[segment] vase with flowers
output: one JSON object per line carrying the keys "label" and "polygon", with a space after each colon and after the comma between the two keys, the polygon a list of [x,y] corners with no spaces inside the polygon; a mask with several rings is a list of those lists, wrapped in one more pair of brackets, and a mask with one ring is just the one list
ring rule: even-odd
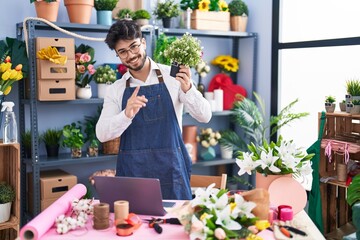
{"label": "vase with flowers", "polygon": [[60,0],[30,0],[30,3],[34,3],[37,16],[37,17],[42,18],[43,18],[49,21],[56,22],[57,20],[58,13]]}
{"label": "vase with flowers", "polygon": [[196,73],[198,74],[199,78],[197,86],[198,91],[204,96],[205,88],[204,84],[202,82],[202,78],[206,77],[206,76],[210,71],[210,67],[207,63],[202,60],[195,66]]}
{"label": "vase with flowers", "polygon": [[239,151],[236,162],[240,169],[238,173],[241,176],[247,172],[250,176],[255,169],[256,172],[256,188],[263,188],[267,189],[271,182],[277,177],[292,174],[299,176],[305,176],[312,173],[312,169],[310,160],[315,154],[309,154],[301,148],[297,148],[295,144],[292,140],[288,141],[283,139],[284,138],[280,135],[276,143],[272,141],[269,143],[264,139],[262,145],[257,146],[253,143],[249,144],[248,147],[249,152],[245,152]]}
{"label": "vase with flowers", "polygon": [[197,65],[201,61],[202,53],[202,49],[200,40],[194,37],[190,33],[186,33],[180,38],[178,38],[167,47],[164,51],[164,56],[172,60],[170,76],[175,77],[179,71],[180,65],[184,65],[189,67],[193,67]]}
{"label": "vase with flowers", "polygon": [[195,191],[195,198],[175,211],[181,224],[185,227],[185,231],[190,235],[190,239],[253,239],[255,240],[263,238],[257,238],[247,227],[254,225],[258,219],[252,212],[256,206],[255,202],[247,201],[238,193],[232,195],[226,190],[221,190],[213,188],[215,184],[212,184],[205,189],[200,188]]}
{"label": "vase with flowers", "polygon": [[94,60],[94,56],[95,52],[93,48],[88,45],[82,44],[76,48],[75,53],[76,75],[76,84],[78,88],[76,92],[77,98],[84,99],[88,99],[92,97],[91,86],[88,84],[92,81],[93,75],[94,75],[96,71],[94,65],[95,61]]}
{"label": "vase with flowers", "polygon": [[213,147],[217,145],[220,138],[221,138],[221,134],[217,131],[213,131],[213,129],[209,128],[205,128],[207,129],[201,129],[200,132],[199,136],[197,136],[197,140],[201,145],[203,149],[201,151],[200,156],[205,160],[211,160],[215,158],[216,154],[215,150]]}

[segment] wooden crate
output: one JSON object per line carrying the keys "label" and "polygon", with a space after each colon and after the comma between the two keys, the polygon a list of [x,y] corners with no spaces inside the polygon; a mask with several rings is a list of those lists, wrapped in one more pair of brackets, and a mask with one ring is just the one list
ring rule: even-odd
{"label": "wooden crate", "polygon": [[5,240],[10,239],[14,239],[18,236],[19,232],[20,210],[20,148],[19,144],[4,144],[0,143],[0,181],[4,181],[10,184],[15,190],[16,194],[16,198],[12,204],[10,220],[4,223],[0,223],[0,239]]}
{"label": "wooden crate", "polygon": [[230,13],[228,12],[217,12],[211,11],[207,12],[203,11],[195,10],[191,13],[191,27],[192,29],[203,30],[212,30],[225,31],[229,31],[230,29]]}

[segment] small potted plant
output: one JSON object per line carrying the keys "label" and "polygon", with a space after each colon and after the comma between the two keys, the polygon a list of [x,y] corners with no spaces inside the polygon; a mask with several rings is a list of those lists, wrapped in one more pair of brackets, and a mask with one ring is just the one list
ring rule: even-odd
{"label": "small potted plant", "polygon": [[336,107],[335,103],[336,99],[334,96],[328,95],[330,96],[326,96],[325,103],[325,108],[327,113],[333,113],[335,110],[335,105]]}
{"label": "small potted plant", "polygon": [[84,144],[84,137],[81,131],[81,126],[77,126],[76,122],[71,124],[72,125],[67,125],[63,127],[62,133],[64,138],[62,144],[65,147],[67,147],[71,149],[71,157],[76,158],[80,158],[82,154],[82,147]]}
{"label": "small potted plant", "polygon": [[104,98],[107,90],[109,86],[117,80],[116,74],[115,70],[110,67],[109,65],[104,65],[106,66],[99,66],[96,70],[96,72],[94,76],[95,82],[97,83],[98,91],[98,98]]}
{"label": "small potted plant", "polygon": [[101,112],[101,107],[99,107],[96,114],[92,116],[85,116],[85,124],[84,122],[85,127],[84,131],[86,135],[85,142],[89,142],[88,151],[88,156],[93,157],[98,156],[99,148],[100,143],[96,136],[96,125],[100,116]]}
{"label": "small potted plant", "polygon": [[94,75],[96,71],[94,65],[95,64],[94,57],[95,52],[94,48],[93,48],[88,45],[82,44],[76,48],[75,53],[76,75],[76,77],[75,82],[78,87],[76,94],[77,98],[83,99],[87,99],[91,98],[92,94],[91,87],[89,84],[92,80],[93,76]]}
{"label": "small potted plant", "polygon": [[29,130],[27,130],[21,134],[21,143],[23,144],[25,152],[25,157],[27,158],[31,158],[31,131]]}
{"label": "small potted plant", "polygon": [[10,219],[11,207],[12,201],[14,201],[16,195],[14,190],[13,187],[8,184],[4,182],[1,182],[0,185],[0,223],[6,222]]}
{"label": "small potted plant", "polygon": [[59,8],[60,0],[30,0],[30,3],[34,3],[37,16],[37,17],[42,18],[43,18],[49,21],[56,22],[57,20],[58,12]]}
{"label": "small potted plant", "polygon": [[217,131],[213,131],[213,129],[209,128],[205,129],[201,129],[200,132],[199,136],[197,136],[197,140],[201,145],[203,148],[201,151],[200,156],[205,160],[211,160],[215,158],[216,154],[215,149],[212,147],[216,146],[221,138],[221,134]]}
{"label": "small potted plant", "polygon": [[352,96],[351,97],[350,101],[353,100],[360,100],[360,80],[354,79],[352,80],[350,80],[346,81],[346,89],[348,94]]}
{"label": "small potted plant", "polygon": [[170,75],[173,77],[176,77],[176,75],[179,71],[180,65],[184,65],[192,67],[196,66],[201,60],[202,52],[201,42],[190,34],[186,32],[181,38],[177,38],[169,47],[164,50],[164,56],[172,60]]}
{"label": "small potted plant", "polygon": [[232,0],[229,4],[228,6],[230,14],[230,26],[232,31],[235,31],[246,32],[246,28],[248,19],[248,8],[246,4],[241,0]]}
{"label": "small potted plant", "polygon": [[169,1],[162,2],[158,2],[158,3],[153,13],[157,18],[158,19],[162,19],[164,29],[165,28],[170,28],[171,26],[171,19],[180,15],[180,13],[179,4],[176,3],[172,0],[167,0]]}
{"label": "small potted plant", "polygon": [[106,25],[112,25],[112,10],[115,8],[118,1],[119,0],[94,0],[94,6],[97,12],[97,24]]}
{"label": "small potted plant", "polygon": [[149,19],[151,18],[151,14],[147,11],[144,9],[140,9],[134,12],[133,20],[135,20],[139,26],[144,26],[149,24]]}
{"label": "small potted plant", "polygon": [[351,110],[350,109],[350,114],[359,114],[360,112],[360,100],[353,100],[352,102],[353,106]]}
{"label": "small potted plant", "polygon": [[339,103],[339,105],[341,112],[345,112],[346,110],[346,102],[344,99],[343,101]]}
{"label": "small potted plant", "polygon": [[53,129],[48,129],[42,134],[41,139],[45,144],[48,158],[49,157],[57,157],[59,152],[59,147],[62,134],[62,132],[61,130]]}
{"label": "small potted plant", "polygon": [[120,19],[132,19],[134,15],[134,13],[131,9],[127,8],[122,8],[124,9],[120,9],[117,14],[117,18]]}

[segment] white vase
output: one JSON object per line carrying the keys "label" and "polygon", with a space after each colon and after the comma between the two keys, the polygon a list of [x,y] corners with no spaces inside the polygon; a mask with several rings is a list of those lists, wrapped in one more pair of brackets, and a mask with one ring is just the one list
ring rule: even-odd
{"label": "white vase", "polygon": [[11,206],[12,202],[7,202],[9,203],[1,204],[0,205],[0,223],[7,222],[10,218]]}
{"label": "white vase", "polygon": [[92,97],[92,93],[91,86],[89,85],[87,85],[83,88],[79,87],[76,91],[76,94],[77,98],[82,99],[90,99]]}
{"label": "white vase", "polygon": [[101,84],[97,84],[98,90],[98,98],[104,98],[106,94],[106,93],[111,85],[112,84],[103,83]]}
{"label": "white vase", "polygon": [[232,159],[233,157],[233,149],[232,147],[224,146],[220,145],[221,157],[223,159]]}

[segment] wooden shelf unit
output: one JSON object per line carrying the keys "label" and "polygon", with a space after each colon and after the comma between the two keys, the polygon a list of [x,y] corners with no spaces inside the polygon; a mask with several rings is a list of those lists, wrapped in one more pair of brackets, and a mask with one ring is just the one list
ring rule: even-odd
{"label": "wooden shelf unit", "polygon": [[15,239],[19,235],[20,217],[20,144],[6,144],[0,143],[0,182],[5,182],[11,185],[14,189],[16,193],[16,197],[12,204],[11,211],[11,216],[9,221],[0,224],[0,239],[4,240],[11,239]]}

